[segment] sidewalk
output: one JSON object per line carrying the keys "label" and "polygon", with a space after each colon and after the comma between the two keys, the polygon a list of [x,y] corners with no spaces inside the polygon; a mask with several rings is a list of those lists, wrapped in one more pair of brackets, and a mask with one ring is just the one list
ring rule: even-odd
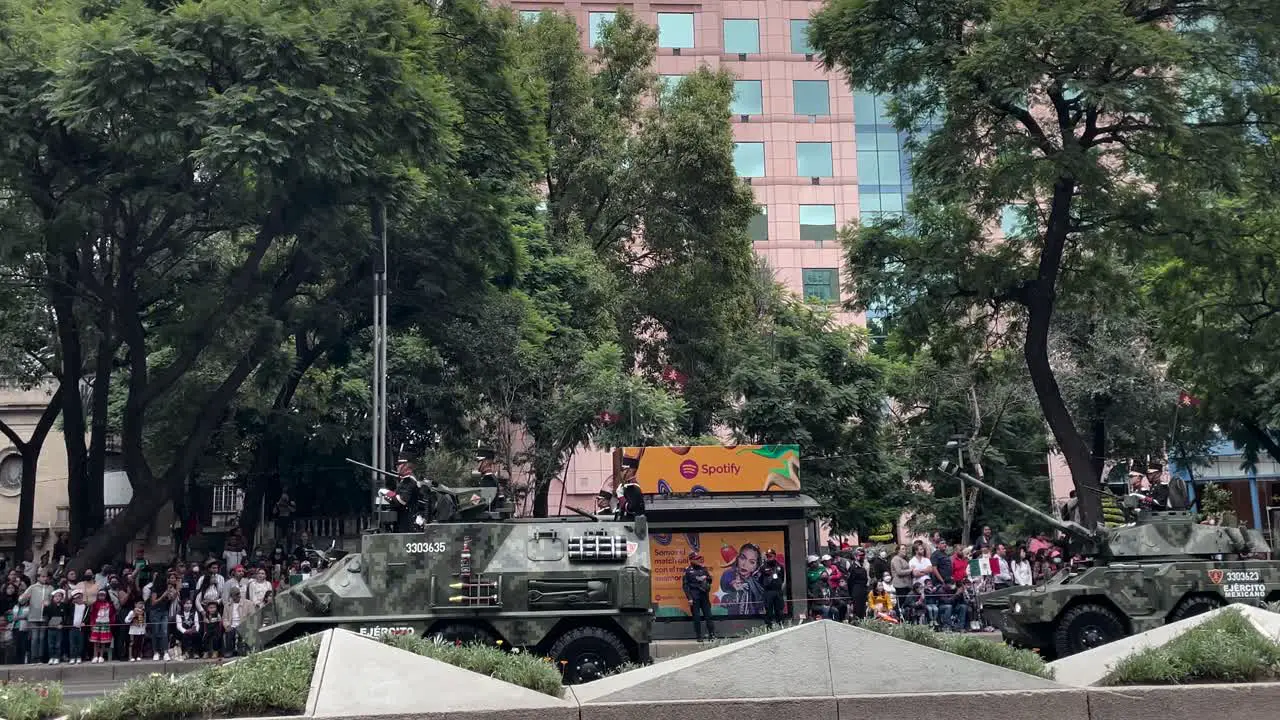
{"label": "sidewalk", "polygon": [[56,665],[41,664],[0,666],[0,682],[9,682],[21,680],[32,681],[87,682],[121,682],[154,674],[183,674],[221,661],[216,659],[194,659],[185,661],[156,662],[156,661],[89,663],[74,665],[63,663]]}
{"label": "sidewalk", "polygon": [[[47,665],[18,665],[0,666],[0,682],[10,682],[19,680],[38,681],[56,681],[65,683],[114,684],[153,674],[174,675],[184,674],[208,665],[224,662],[220,660],[195,659],[183,661],[157,662],[153,661],[92,663]],[[681,657],[714,646],[692,640],[662,640],[651,643],[651,657],[656,662]],[[970,636],[996,642],[1000,642],[1001,636],[999,632],[985,633],[971,633]]]}

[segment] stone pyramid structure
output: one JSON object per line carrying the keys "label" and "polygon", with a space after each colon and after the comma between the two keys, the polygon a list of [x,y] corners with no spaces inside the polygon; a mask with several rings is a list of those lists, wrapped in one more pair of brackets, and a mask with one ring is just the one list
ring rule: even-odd
{"label": "stone pyramid structure", "polygon": [[1048,665],[1055,671],[1055,680],[1065,685],[1080,687],[1094,686],[1109,674],[1116,663],[1144,649],[1163,646],[1190,630],[1226,611],[1237,611],[1243,614],[1261,634],[1280,643],[1280,614],[1243,604],[1233,604],[1115,641],[1099,647],[1058,660]]}
{"label": "stone pyramid structure", "polygon": [[409,652],[345,630],[331,630],[324,633],[305,716],[317,718],[446,718],[486,720],[578,720],[578,709],[575,703],[517,686]]}
{"label": "stone pyramid structure", "polygon": [[[1025,710],[1028,692],[1055,696],[1036,706],[1049,714],[1060,711],[1057,717],[1079,717],[1084,696],[1043,679],[836,622],[819,621],[755,637],[570,688],[582,708],[583,718],[597,716],[593,708],[610,705],[679,703],[683,701],[773,701],[828,698],[833,699],[850,699],[852,715],[858,715],[857,707],[883,708],[888,701],[894,715],[912,716],[907,704],[913,704],[911,697],[946,709],[949,694],[967,695],[984,706],[987,716],[1001,705],[994,696],[1006,694],[1018,695],[1017,701]],[[1057,708],[1053,700],[1072,705]]]}

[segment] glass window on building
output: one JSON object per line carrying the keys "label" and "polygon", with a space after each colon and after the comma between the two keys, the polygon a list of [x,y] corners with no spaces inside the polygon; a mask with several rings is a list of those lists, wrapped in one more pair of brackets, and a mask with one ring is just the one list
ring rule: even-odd
{"label": "glass window on building", "polygon": [[834,268],[804,268],[802,272],[803,294],[805,300],[826,303],[833,303],[839,300],[838,275],[838,270]]}
{"label": "glass window on building", "polygon": [[590,12],[588,18],[590,42],[592,46],[598,45],[602,38],[602,33],[605,25],[614,21],[616,13],[612,12]]}
{"label": "glass window on building", "polygon": [[658,46],[662,48],[694,48],[694,15],[690,13],[658,13]]}
{"label": "glass window on building", "polygon": [[765,176],[765,148],[763,142],[734,143],[734,165],[738,176],[750,178]]}
{"label": "glass window on building", "polygon": [[1026,206],[1019,204],[1013,204],[1002,207],[1001,218],[1001,231],[1006,237],[1021,235],[1027,227],[1026,212]]}
{"label": "glass window on building", "polygon": [[756,80],[740,80],[734,82],[734,94],[731,103],[731,113],[739,115],[757,115],[763,113],[762,87],[762,81]]}
{"label": "glass window on building", "polygon": [[878,172],[876,179],[876,185],[901,185],[900,156],[897,150],[889,151],[880,151],[876,153],[877,158]]}
{"label": "glass window on building", "polygon": [[808,39],[808,32],[810,21],[807,19],[794,19],[790,21],[790,34],[791,52],[795,54],[810,55],[815,53]]}
{"label": "glass window on building", "polygon": [[799,115],[830,115],[829,81],[799,80],[793,80],[794,112]]}
{"label": "glass window on building", "polygon": [[834,240],[836,236],[836,217],[834,205],[799,205],[800,225],[800,240],[824,241]]}
{"label": "glass window on building", "polygon": [[683,75],[661,75],[660,78],[662,92],[664,96],[673,92],[679,84],[686,77]]}
{"label": "glass window on building", "polygon": [[759,19],[725,19],[723,23],[723,39],[725,52],[735,54],[751,54],[760,53]]}
{"label": "glass window on building", "polygon": [[748,234],[751,241],[756,242],[768,241],[768,227],[767,206],[763,205],[756,206],[757,212],[750,221],[748,227]]}
{"label": "glass window on building", "polygon": [[831,177],[833,173],[832,145],[828,142],[796,142],[797,164],[797,175],[801,177]]}
{"label": "glass window on building", "polygon": [[528,23],[535,22],[540,18],[541,11],[534,11],[526,10],[524,11],[520,11],[520,17],[523,22]]}

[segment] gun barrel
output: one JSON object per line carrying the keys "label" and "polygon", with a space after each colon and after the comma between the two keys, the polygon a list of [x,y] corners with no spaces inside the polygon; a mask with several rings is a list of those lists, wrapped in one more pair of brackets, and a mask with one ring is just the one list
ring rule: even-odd
{"label": "gun barrel", "polygon": [[1025,503],[957,468],[952,471],[955,466],[948,462],[943,462],[939,468],[946,474],[952,474],[996,497],[1037,517],[1056,528],[1075,537],[1087,540],[1096,540],[1096,535],[1085,528],[1073,522],[1065,522],[1032,506]]}
{"label": "gun barrel", "polygon": [[400,477],[396,473],[384,470],[382,470],[356,460],[349,458],[345,458],[346,461],[357,466],[376,472],[388,477]]}

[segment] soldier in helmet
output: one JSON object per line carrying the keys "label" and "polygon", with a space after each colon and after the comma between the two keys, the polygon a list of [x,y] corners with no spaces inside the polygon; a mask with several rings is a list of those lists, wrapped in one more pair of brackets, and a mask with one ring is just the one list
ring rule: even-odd
{"label": "soldier in helmet", "polygon": [[401,459],[397,466],[397,474],[401,477],[397,487],[393,506],[397,513],[397,532],[407,533],[416,531],[415,519],[422,503],[423,495],[419,482],[413,473],[413,468],[407,459]]}

